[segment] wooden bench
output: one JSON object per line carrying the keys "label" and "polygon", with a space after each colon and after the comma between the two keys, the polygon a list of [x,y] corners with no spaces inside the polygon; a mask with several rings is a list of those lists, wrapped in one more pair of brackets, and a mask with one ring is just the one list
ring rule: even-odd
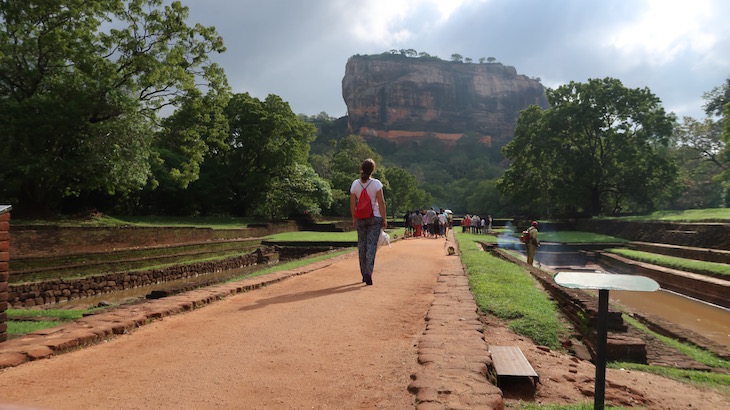
{"label": "wooden bench", "polygon": [[499,388],[506,380],[521,380],[528,379],[535,387],[539,380],[539,376],[532,367],[518,346],[489,346],[489,350],[491,354],[494,367],[497,374]]}

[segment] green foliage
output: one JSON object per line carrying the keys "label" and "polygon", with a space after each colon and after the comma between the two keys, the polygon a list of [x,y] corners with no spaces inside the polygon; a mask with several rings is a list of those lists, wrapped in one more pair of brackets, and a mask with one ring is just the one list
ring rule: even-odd
{"label": "green foliage", "polygon": [[[177,2],[164,6],[161,0],[106,1],[102,0],[65,2],[0,1],[0,136],[4,142],[0,150],[0,179],[7,182],[0,193],[3,200],[18,204],[18,212],[57,208],[64,198],[85,196],[94,193],[123,195],[145,186],[151,175],[151,162],[156,158],[151,151],[157,112],[164,106],[179,106],[185,102],[202,98],[196,87],[202,83],[212,94],[225,93],[225,77],[221,69],[209,61],[209,53],[225,51],[221,40],[213,27],[187,26],[188,9]],[[188,165],[188,174],[194,174],[197,153],[202,149],[195,141],[189,141],[189,158],[179,161]]]}
{"label": "green foliage", "polygon": [[591,232],[573,231],[540,231],[539,236],[540,240],[544,242],[573,243],[625,243],[630,241],[625,239]]}
{"label": "green foliage", "polygon": [[[432,136],[426,136],[418,141],[397,143],[381,138],[369,138],[368,143],[378,152],[383,154],[383,162],[401,167],[415,176],[418,184],[431,197],[418,203],[416,207],[425,207],[436,206],[452,210],[457,213],[476,212],[495,215],[511,215],[512,210],[504,196],[498,193],[489,192],[485,194],[480,188],[483,181],[500,177],[505,170],[499,165],[503,159],[500,149],[481,142],[477,136],[465,135],[455,143],[446,143]],[[482,202],[486,195],[490,196],[487,201]]]}
{"label": "green foliage", "polygon": [[384,191],[389,188],[387,179],[380,155],[359,136],[351,135],[338,141],[333,141],[330,150],[323,154],[311,156],[310,163],[320,177],[329,180],[331,185],[332,201],[330,208],[325,213],[329,215],[338,215],[342,216],[349,215],[350,186],[355,179],[359,177],[359,169],[363,160],[371,158],[375,161],[376,167],[373,177],[380,179],[384,186]]}
{"label": "green foliage", "polygon": [[681,124],[674,129],[674,137],[677,145],[674,153],[679,172],[680,184],[683,188],[683,192],[672,201],[673,207],[681,209],[717,207],[723,205],[723,194],[728,195],[727,184],[722,181],[720,176],[727,165],[722,159],[721,153],[726,143],[722,140],[721,123],[708,118],[701,122],[686,116]]}
{"label": "green foliage", "polygon": [[680,211],[656,211],[648,214],[627,216],[620,217],[604,218],[602,219],[612,219],[638,221],[667,221],[690,222],[726,222],[730,221],[730,208],[712,208],[708,209],[691,209]]}
{"label": "green foliage", "polygon": [[285,232],[267,236],[266,239],[270,241],[317,242],[347,242],[349,243],[357,241],[357,235],[356,231],[340,232],[319,232],[299,231],[297,232]]}
{"label": "green foliage", "polygon": [[642,372],[655,374],[681,382],[718,389],[726,394],[730,393],[730,375],[703,371],[678,369],[661,366],[655,366],[626,362],[613,362],[606,364],[608,368],[642,371]]}
{"label": "green foliage", "polygon": [[684,271],[693,272],[702,274],[721,275],[730,275],[730,265],[722,263],[710,262],[676,257],[622,248],[612,248],[604,250],[630,259]]}
{"label": "green foliage", "polygon": [[398,167],[388,167],[385,172],[389,184],[389,188],[385,194],[387,209],[394,218],[409,210],[419,209],[427,203],[428,197],[425,191],[418,187],[418,183],[414,175],[402,168]]}
{"label": "green foliage", "polygon": [[658,98],[647,89],[629,89],[624,87],[619,80],[608,78],[601,80],[593,79],[585,83],[572,82],[555,90],[547,90],[547,96],[552,108],[545,110],[532,106],[520,113],[514,139],[502,151],[513,163],[498,184],[500,191],[527,205],[534,210],[546,210],[550,213],[567,214],[582,212],[592,215],[622,211],[641,211],[654,208],[673,195],[677,171],[666,150],[674,121],[673,116],[665,113]]}
{"label": "green foliage", "polygon": [[462,259],[469,277],[469,282],[479,309],[509,321],[509,326],[516,332],[532,339],[537,343],[556,349],[560,348],[560,338],[567,330],[558,318],[559,308],[535,283],[529,273],[519,266],[481,251],[477,247],[476,241],[480,240],[480,236],[456,233]]}
{"label": "green foliage", "polygon": [[294,164],[288,171],[274,177],[264,195],[264,201],[259,203],[254,213],[258,215],[267,215],[271,218],[284,217],[307,212],[315,214],[320,214],[323,207],[327,208],[332,204],[333,200],[329,182],[319,177],[312,167],[307,164]]}
{"label": "green foliage", "polygon": [[[318,213],[321,207],[329,206],[331,199],[328,183],[317,176],[308,164],[309,145],[316,135],[316,127],[297,117],[280,97],[272,94],[262,101],[245,93],[233,95],[223,111],[209,110],[205,116],[192,120],[185,115],[169,120],[175,124],[183,124],[180,129],[190,129],[183,125],[190,121],[211,139],[206,143],[211,148],[191,164],[173,160],[167,162],[180,164],[177,175],[163,170],[158,189],[146,192],[141,199],[152,209],[173,215],[250,215],[270,217],[287,217],[292,213],[308,211]],[[173,133],[165,136],[166,149],[160,155],[187,158],[180,152],[188,150],[188,131],[179,134]],[[195,180],[188,177],[194,174],[195,163],[200,163],[199,178]],[[188,186],[184,187],[185,181],[191,181]]]}
{"label": "green foliage", "polygon": [[[724,206],[730,205],[730,77],[728,77],[723,85],[715,88],[703,95],[705,102],[704,108],[708,117],[721,117],[716,124],[717,130],[722,133],[722,140],[721,145],[717,151],[712,152],[713,158],[721,168],[722,173],[715,178],[722,183],[724,198]],[[706,121],[713,121],[709,119]]]}
{"label": "green foliage", "polygon": [[693,345],[687,344],[659,334],[649,329],[638,321],[629,316],[624,313],[623,317],[630,325],[658,339],[663,343],[679,350],[684,354],[701,363],[713,368],[730,369],[730,361],[725,360],[710,352]]}
{"label": "green foliage", "polygon": [[7,311],[8,318],[12,320],[13,319],[23,317],[33,317],[54,318],[60,320],[75,320],[80,318],[89,310],[65,309],[46,309],[42,310],[36,309],[25,309],[9,308]]}

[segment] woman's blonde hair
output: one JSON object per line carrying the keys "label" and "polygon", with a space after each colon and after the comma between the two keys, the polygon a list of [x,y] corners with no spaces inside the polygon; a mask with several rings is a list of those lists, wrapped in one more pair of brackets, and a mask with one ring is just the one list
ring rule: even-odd
{"label": "woman's blonde hair", "polygon": [[369,158],[363,161],[360,167],[360,178],[363,182],[367,180],[375,170],[375,163],[373,159]]}

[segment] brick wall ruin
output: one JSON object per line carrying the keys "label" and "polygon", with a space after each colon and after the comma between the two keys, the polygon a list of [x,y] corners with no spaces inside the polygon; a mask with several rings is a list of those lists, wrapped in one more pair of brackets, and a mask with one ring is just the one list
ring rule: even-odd
{"label": "brick wall ruin", "polygon": [[0,205],[0,342],[7,341],[7,313],[9,294],[8,290],[9,270],[9,236],[10,206]]}

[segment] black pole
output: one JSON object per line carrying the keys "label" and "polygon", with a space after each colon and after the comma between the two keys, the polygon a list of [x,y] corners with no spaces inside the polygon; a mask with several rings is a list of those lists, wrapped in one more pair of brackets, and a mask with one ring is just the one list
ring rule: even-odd
{"label": "black pole", "polygon": [[599,289],[599,304],[598,308],[599,312],[598,320],[597,343],[596,371],[595,376],[595,385],[594,410],[604,410],[605,384],[606,362],[607,327],[608,321],[608,313],[609,291],[605,289]]}

